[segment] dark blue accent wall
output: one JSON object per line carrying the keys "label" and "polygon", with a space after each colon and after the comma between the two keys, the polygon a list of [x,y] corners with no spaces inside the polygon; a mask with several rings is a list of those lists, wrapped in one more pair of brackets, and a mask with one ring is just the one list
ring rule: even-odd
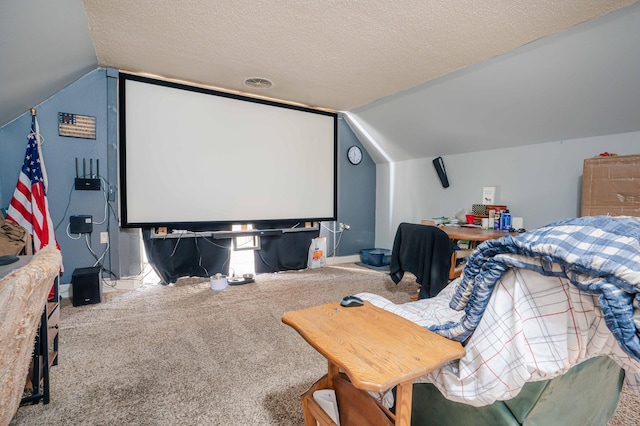
{"label": "dark blue accent wall", "polygon": [[[374,247],[375,239],[376,170],[375,164],[346,122],[340,117],[338,121],[338,219],[336,225],[336,232],[338,228],[338,223],[348,224],[351,229],[343,231],[342,235],[333,233],[333,223],[324,223],[321,235],[327,237],[327,251],[330,256],[334,253],[334,234],[336,247],[335,256],[346,256],[358,254],[361,249]],[[347,158],[347,150],[354,145],[359,146],[363,153],[363,160],[359,165],[352,165]]]}
{"label": "dark blue accent wall", "polygon": [[[62,278],[63,283],[70,282],[72,273],[76,268],[93,266],[109,246],[102,263],[107,270],[112,271],[111,258],[118,258],[118,246],[112,242],[119,235],[117,223],[117,205],[114,201],[107,206],[104,191],[79,191],[74,189],[76,173],[75,158],[82,164],[83,159],[87,158],[87,173],[89,159],[94,159],[94,173],[97,159],[100,163],[100,174],[103,179],[101,187],[108,192],[110,187],[117,187],[117,178],[109,170],[115,166],[108,156],[108,141],[113,138],[114,125],[109,126],[108,112],[115,107],[115,96],[108,97],[107,70],[99,69],[87,74],[51,98],[35,106],[41,134],[44,140],[42,147],[49,183],[47,194],[51,216],[55,227],[56,236],[62,252],[64,272]],[[0,186],[2,207],[6,208],[11,200],[25,153],[28,133],[30,129],[30,111],[26,112],[0,129]],[[96,117],[96,139],[88,139],[58,136],[58,116],[60,112]],[[67,234],[67,226],[71,215],[91,215],[93,220],[93,231],[87,239],[84,235]],[[111,245],[100,243],[100,232],[109,232]],[[106,272],[102,275],[108,278],[110,274]],[[139,263],[139,256],[132,261]],[[115,273],[121,275],[119,269]]]}

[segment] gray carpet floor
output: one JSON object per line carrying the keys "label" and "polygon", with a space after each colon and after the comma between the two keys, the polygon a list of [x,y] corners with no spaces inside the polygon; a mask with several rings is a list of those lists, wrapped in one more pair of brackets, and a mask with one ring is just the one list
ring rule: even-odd
{"label": "gray carpet floor", "polygon": [[[346,295],[365,291],[380,294],[395,302],[407,302],[418,287],[410,274],[397,287],[385,273],[351,264],[316,269],[257,275],[255,283],[231,287],[219,292],[211,291],[207,280],[192,278],[180,279],[174,286],[147,285],[125,293],[105,296],[104,303],[75,307],[64,299],[61,311],[59,364],[51,370],[51,404],[20,407],[11,425],[115,425],[124,424],[147,425],[303,425],[299,396],[326,371],[326,360],[306,343],[295,331],[281,322],[281,316],[286,311],[337,301]],[[608,425],[615,426],[640,424],[637,414],[638,395],[625,392],[616,416]]]}

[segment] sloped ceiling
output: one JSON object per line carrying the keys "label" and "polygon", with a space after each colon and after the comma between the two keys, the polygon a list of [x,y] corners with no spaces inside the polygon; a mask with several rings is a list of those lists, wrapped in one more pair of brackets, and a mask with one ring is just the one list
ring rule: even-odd
{"label": "sloped ceiling", "polygon": [[4,125],[55,94],[87,73],[97,68],[97,59],[89,30],[83,4],[78,0],[8,0],[0,2],[0,127]]}
{"label": "sloped ceiling", "polygon": [[532,144],[622,133],[640,131],[640,10],[640,2],[630,7],[582,24],[561,33],[555,34],[487,61],[473,65],[405,91],[352,110],[347,117],[362,141],[369,141],[369,151],[377,162],[395,161],[506,148]]}
{"label": "sloped ceiling", "polygon": [[[9,121],[97,66],[113,68],[333,110],[350,111],[348,118],[378,162],[497,148],[598,133],[611,133],[636,130],[611,105],[621,103],[630,109],[638,106],[632,99],[639,84],[629,74],[637,71],[637,32],[617,31],[618,25],[638,24],[638,6],[634,0],[555,0],[499,1],[491,0],[394,2],[385,0],[352,1],[242,0],[138,0],[56,0],[13,0],[0,3],[0,94],[0,124]],[[242,83],[248,77],[268,78],[274,82],[270,89],[249,88]],[[606,107],[593,107],[582,116],[581,105],[595,98],[606,101]],[[620,122],[600,128],[592,119],[600,113]],[[596,36],[580,37],[603,25],[607,28]],[[613,77],[603,84],[602,74]]]}

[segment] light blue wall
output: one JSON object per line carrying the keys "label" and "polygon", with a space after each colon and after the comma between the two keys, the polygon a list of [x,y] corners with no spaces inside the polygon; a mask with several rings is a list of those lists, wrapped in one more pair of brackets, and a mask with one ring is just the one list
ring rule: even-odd
{"label": "light blue wall", "polygon": [[[72,215],[85,214],[92,215],[94,222],[104,222],[100,224],[94,224],[89,245],[99,257],[107,246],[100,243],[100,232],[117,230],[117,222],[113,213],[109,213],[105,222],[105,202],[103,191],[74,191],[75,159],[91,158],[100,160],[100,173],[106,180],[109,165],[107,153],[108,123],[107,70],[98,69],[87,74],[51,98],[36,106],[41,135],[45,139],[42,147],[49,183],[47,195],[52,219],[56,230],[56,237],[62,250],[64,271],[61,282],[68,283],[75,268],[93,266],[96,261],[89,250],[85,237],[75,240],[67,235],[66,228]],[[6,208],[13,194],[25,153],[28,133],[30,129],[30,114],[28,111],[0,129],[0,186],[2,207]],[[63,112],[96,117],[96,140],[58,136],[58,112]],[[107,269],[111,268],[110,257],[117,256],[118,248],[112,245],[104,264]],[[113,212],[117,212],[117,204],[112,202]]]}
{"label": "light blue wall", "polygon": [[580,212],[583,164],[585,159],[596,156],[605,151],[625,155],[640,154],[640,131],[523,146],[505,149],[453,155],[443,157],[450,185],[447,189],[442,187],[432,164],[432,158],[416,159],[377,166],[376,241],[378,245],[387,245],[392,242],[399,222],[419,223],[423,219],[445,216],[450,217],[459,209],[471,209],[473,204],[481,204],[483,186],[496,186],[496,204],[506,204],[510,209],[512,216],[523,217],[525,229],[534,229],[558,220],[579,216]]}

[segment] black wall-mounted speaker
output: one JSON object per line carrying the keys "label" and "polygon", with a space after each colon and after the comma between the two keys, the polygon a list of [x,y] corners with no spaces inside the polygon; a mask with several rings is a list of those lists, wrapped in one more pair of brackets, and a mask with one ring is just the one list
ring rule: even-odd
{"label": "black wall-mounted speaker", "polygon": [[443,187],[445,188],[449,187],[449,182],[447,176],[446,171],[442,157],[438,157],[433,160],[433,163],[439,178]]}
{"label": "black wall-mounted speaker", "polygon": [[100,280],[101,267],[89,267],[85,268],[76,268],[72,275],[71,293],[73,306],[77,306],[100,303],[102,294]]}

